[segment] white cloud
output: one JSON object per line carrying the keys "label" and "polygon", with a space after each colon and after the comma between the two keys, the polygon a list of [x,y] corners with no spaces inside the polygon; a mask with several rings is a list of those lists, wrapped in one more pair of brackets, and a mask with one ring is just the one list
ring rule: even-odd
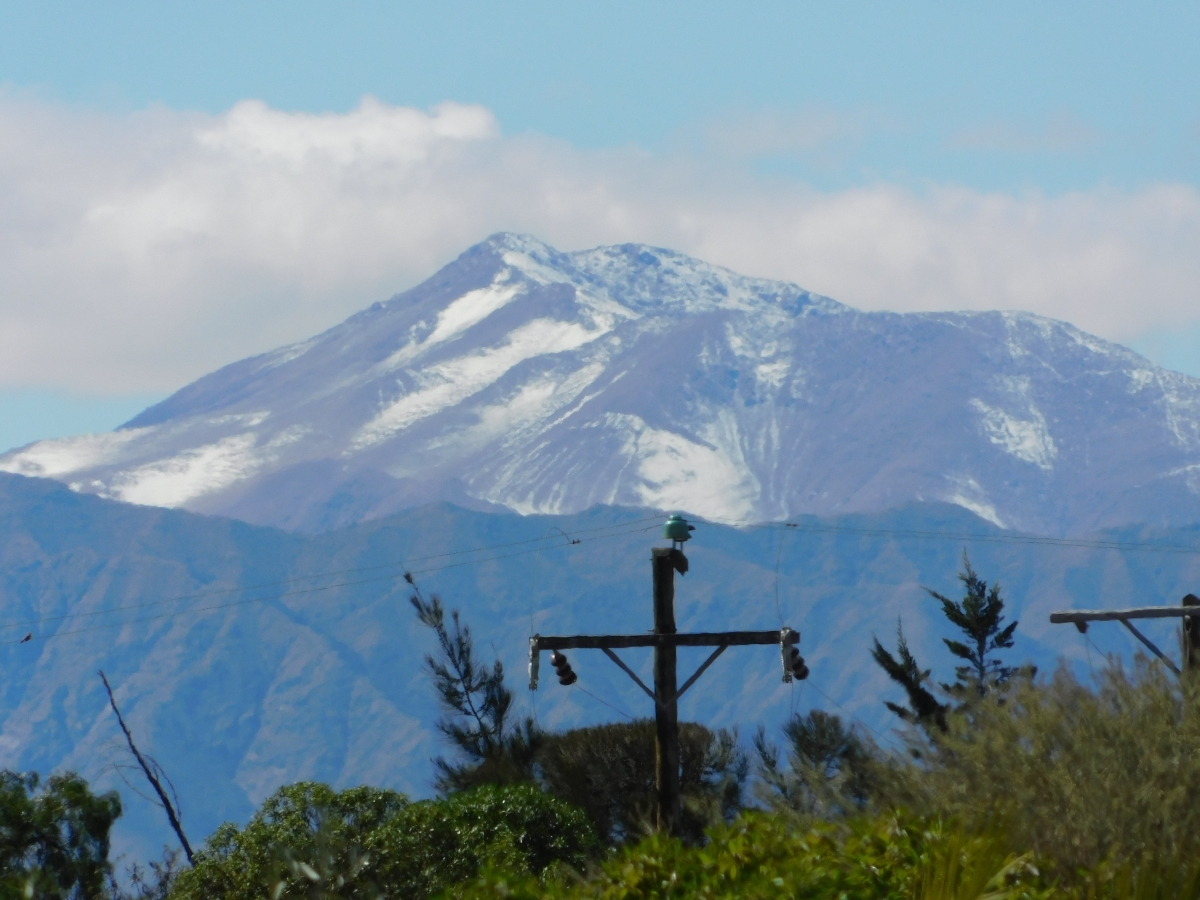
{"label": "white cloud", "polygon": [[1198,319],[1200,195],[1188,185],[1164,184],[1129,192],[1103,188],[1062,195],[982,193],[951,185],[932,185],[919,192],[884,184],[823,193],[791,180],[753,175],[734,161],[653,155],[639,150],[587,151],[537,136],[504,137],[489,110],[447,103],[428,111],[388,106],[368,98],[346,114],[314,115],[282,112],[250,100],[217,117],[155,108],[124,117],[73,110],[0,94],[0,386],[40,385],[103,392],[170,389],[232,360],[311,335],[362,307],[420,281],[467,246],[496,230],[528,231],[566,250],[608,242],[643,241],[670,246],[749,274],[785,278],[865,309],[1025,308],[1067,320],[1116,341]]}
{"label": "white cloud", "polygon": [[812,107],[798,111],[788,112],[769,109],[717,119],[704,128],[704,137],[708,147],[717,152],[734,157],[755,158],[778,156],[804,156],[831,168],[844,161],[872,131],[896,131],[898,126],[887,117],[867,110],[850,113],[822,107]]}
{"label": "white cloud", "polygon": [[1022,154],[1047,153],[1071,154],[1093,149],[1102,141],[1103,135],[1089,124],[1066,112],[1060,112],[1046,120],[1040,128],[1032,129],[1019,123],[1008,121],[995,121],[962,131],[952,137],[949,143],[950,149]]}

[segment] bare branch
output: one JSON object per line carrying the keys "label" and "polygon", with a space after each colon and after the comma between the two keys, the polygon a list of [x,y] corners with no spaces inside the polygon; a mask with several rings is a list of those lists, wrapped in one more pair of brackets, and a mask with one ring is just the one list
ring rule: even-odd
{"label": "bare branch", "polygon": [[174,806],[165,791],[159,778],[155,773],[154,769],[162,770],[155,761],[153,769],[137,747],[118,707],[111,687],[103,671],[97,672],[104,685],[112,708],[128,744],[130,751],[137,761],[143,773],[157,794],[160,804],[166,813],[172,828],[178,837],[190,864],[194,865],[193,852],[181,825]]}

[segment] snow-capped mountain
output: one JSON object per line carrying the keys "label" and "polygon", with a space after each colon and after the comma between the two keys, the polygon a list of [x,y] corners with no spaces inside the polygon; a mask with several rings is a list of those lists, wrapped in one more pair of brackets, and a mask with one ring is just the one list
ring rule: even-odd
{"label": "snow-capped mountain", "polygon": [[887,509],[912,501],[949,501],[1006,527],[1057,535],[1134,521],[1163,524],[1200,521],[1200,381],[1157,368],[1138,355],[1060,322],[1024,313],[864,313],[786,283],[751,278],[666,250],[631,244],[563,254],[529,237],[501,233],[472,248],[420,286],[370,308],[311,340],[230,365],[193,383],[112,433],[41,442],[0,457],[0,471],[60,479],[74,489],[139,504],[184,508],[316,532],[440,498],[478,507],[566,515],[598,503],[677,509],[731,522]]}

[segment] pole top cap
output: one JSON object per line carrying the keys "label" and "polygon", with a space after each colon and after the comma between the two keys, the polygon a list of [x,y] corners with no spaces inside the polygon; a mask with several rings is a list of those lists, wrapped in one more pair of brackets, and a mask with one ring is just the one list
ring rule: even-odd
{"label": "pole top cap", "polygon": [[663,528],[663,537],[674,542],[682,542],[687,541],[690,537],[690,532],[695,530],[694,526],[690,525],[682,515],[678,514],[672,514],[667,520]]}

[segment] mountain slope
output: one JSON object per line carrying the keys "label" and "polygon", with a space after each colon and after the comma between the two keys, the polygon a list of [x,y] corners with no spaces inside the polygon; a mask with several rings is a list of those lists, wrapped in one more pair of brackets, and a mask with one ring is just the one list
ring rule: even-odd
{"label": "mountain slope", "polygon": [[307,531],[330,529],[440,498],[479,508],[568,515],[597,503],[675,508],[726,520],[778,520],[789,516],[882,510],[915,500],[958,503],[1001,526],[1052,534],[1074,533],[1126,522],[1181,523],[1200,520],[1200,381],[1154,367],[1138,355],[1052,320],[1021,313],[866,314],[784,283],[748,278],[669,251],[634,244],[563,254],[530,238],[501,234],[471,249],[420,286],[364,311],[316,338],[229,366],[179,391],[114,433],[43,442],[0,457],[3,471],[61,479],[72,488],[134,503],[180,507]]}
{"label": "mountain slope", "polygon": [[[162,762],[180,791],[186,828],[197,842],[224,820],[242,821],[279,785],[309,778],[346,786],[367,782],[427,796],[432,775],[429,759],[444,749],[434,727],[439,712],[421,658],[434,647],[431,634],[416,623],[401,574],[409,568],[423,589],[461,610],[484,659],[502,658],[522,712],[534,712],[546,728],[570,727],[651,714],[641,690],[599,653],[580,651],[571,658],[581,682],[567,690],[545,675],[536,695],[524,688],[529,634],[640,632],[651,626],[650,546],[656,543],[664,514],[603,507],[564,517],[483,513],[438,503],[331,533],[307,536],[179,511],[134,507],[72,492],[55,482],[0,475],[0,767],[46,772],[72,769],[122,792],[128,810],[118,829],[119,847],[145,860],[170,838],[160,812],[127,788],[114,767],[126,759],[96,670],[105,670],[141,747]],[[691,571],[677,582],[676,609],[681,631],[799,627],[812,678],[802,686],[781,684],[778,650],[738,647],[721,656],[681,701],[681,716],[715,726],[777,727],[792,709],[815,707],[859,718],[888,742],[893,722],[881,699],[901,699],[869,658],[872,634],[891,642],[899,616],[917,657],[940,678],[951,677],[953,662],[939,640],[950,635],[922,585],[959,597],[956,575],[965,546],[982,577],[1002,582],[1009,614],[1020,621],[1013,658],[1051,670],[1058,655],[1086,664],[1089,645],[1071,628],[1047,623],[1051,609],[1176,602],[1200,581],[1200,529],[1128,529],[1102,535],[1110,541],[1140,541],[1193,549],[1190,553],[995,540],[1004,533],[966,511],[949,505],[918,505],[884,514],[799,520],[796,527],[738,529],[701,523],[687,547]],[[1133,638],[1114,625],[1088,634],[1102,651],[1130,652]],[[644,679],[649,677],[650,653],[632,650],[622,656]],[[679,652],[683,678],[707,655],[695,648]],[[1172,623],[1147,624],[1148,635],[1170,648]]]}

